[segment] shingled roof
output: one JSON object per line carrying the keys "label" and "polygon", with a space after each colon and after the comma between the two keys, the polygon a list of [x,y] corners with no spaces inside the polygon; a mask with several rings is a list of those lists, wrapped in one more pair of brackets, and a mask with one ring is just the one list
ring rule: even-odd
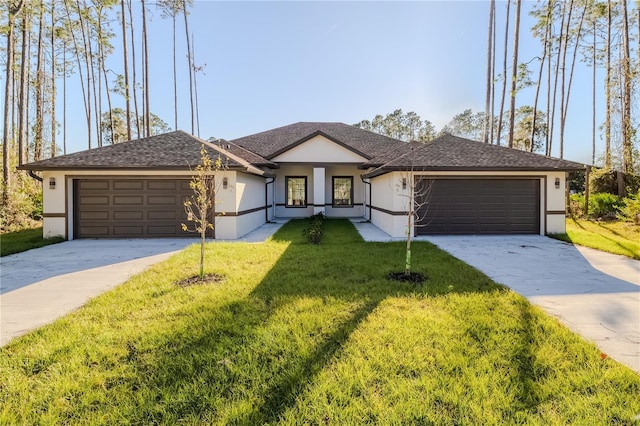
{"label": "shingled roof", "polygon": [[515,171],[569,171],[585,169],[583,164],[500,146],[492,145],[446,134],[426,143],[412,142],[386,152],[359,166],[363,169],[376,168],[363,176],[367,178],[374,177],[392,171],[404,171],[408,170],[421,171],[481,171],[492,170]]}
{"label": "shingled roof", "polygon": [[200,147],[204,143],[210,156],[214,158],[220,153],[227,162],[228,168],[248,170],[253,173],[263,174],[259,167],[277,168],[278,166],[260,156],[232,143],[222,142],[221,146],[215,143],[205,141],[182,131],[172,132],[139,139],[47,159],[23,165],[19,169],[30,170],[109,169],[148,169],[189,170],[200,163]]}
{"label": "shingled roof", "polygon": [[284,152],[316,136],[321,135],[346,148],[367,159],[371,159],[405,143],[401,141],[342,123],[322,122],[300,122],[262,132],[230,141],[253,152],[267,159],[271,159]]}

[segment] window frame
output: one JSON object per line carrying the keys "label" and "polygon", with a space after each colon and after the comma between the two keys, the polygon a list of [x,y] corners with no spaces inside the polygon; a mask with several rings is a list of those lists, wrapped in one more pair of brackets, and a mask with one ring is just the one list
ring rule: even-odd
{"label": "window frame", "polygon": [[[285,176],[285,207],[290,208],[308,208],[308,181],[307,176]],[[289,185],[290,179],[304,179],[304,204],[297,205],[295,204],[289,204]]]}
{"label": "window frame", "polygon": [[[352,208],[354,205],[354,176],[332,176],[332,207],[337,208]],[[350,187],[349,196],[350,204],[336,204],[336,179],[349,179],[350,183]]]}

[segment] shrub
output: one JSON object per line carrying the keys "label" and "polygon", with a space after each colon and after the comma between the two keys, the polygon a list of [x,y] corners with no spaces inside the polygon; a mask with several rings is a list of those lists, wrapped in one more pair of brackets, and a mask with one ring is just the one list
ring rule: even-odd
{"label": "shrub", "polygon": [[581,217],[585,216],[584,206],[585,206],[584,194],[580,193],[575,194],[571,194],[570,197],[569,211],[572,216]]}
{"label": "shrub", "polygon": [[603,218],[607,217],[611,218],[615,218],[618,214],[623,204],[621,200],[618,196],[608,193],[593,193],[589,199],[589,215],[596,218]]}
{"label": "shrub", "polygon": [[322,213],[319,213],[311,217],[309,228],[305,230],[308,239],[311,243],[315,244],[319,244],[322,239],[324,231],[324,217]]}
{"label": "shrub", "polygon": [[640,189],[638,189],[636,193],[622,199],[624,205],[620,207],[620,212],[618,217],[622,220],[633,222],[638,225],[640,225]]}
{"label": "shrub", "polygon": [[[593,193],[602,193],[606,192],[612,194],[618,194],[618,173],[623,173],[621,172],[605,168],[595,168],[591,171],[589,180],[590,186],[590,191]],[[640,176],[629,174],[623,174],[622,178],[626,193],[634,193],[640,188]]]}
{"label": "shrub", "polygon": [[0,208],[0,232],[12,232],[39,226],[42,219],[42,190],[41,183],[36,181],[24,173],[20,172],[15,172],[12,177],[11,185],[8,191],[8,198],[7,203]]}

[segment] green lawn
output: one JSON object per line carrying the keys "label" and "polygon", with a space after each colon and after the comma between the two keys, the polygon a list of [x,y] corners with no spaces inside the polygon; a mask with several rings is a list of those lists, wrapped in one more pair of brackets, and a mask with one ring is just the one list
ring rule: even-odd
{"label": "green lawn", "polygon": [[604,222],[569,218],[566,223],[567,232],[564,234],[555,234],[550,236],[558,239],[576,244],[585,246],[616,254],[623,255],[635,259],[640,259],[640,226],[627,222],[618,221],[610,222]]}
{"label": "green lawn", "polygon": [[198,272],[198,246],[193,246],[96,299],[75,312],[0,349],[0,424],[338,424],[632,424],[640,411],[640,377],[599,352],[518,295],[492,282],[483,274],[423,241],[413,244],[415,270],[430,276],[424,286],[386,281],[385,274],[402,269],[404,261],[403,243],[363,243],[349,221],[327,220],[321,245],[308,245],[302,232],[308,221],[291,221],[265,244],[215,243],[207,245],[207,273],[225,274],[224,283],[179,288],[173,283]]}
{"label": "green lawn", "polygon": [[42,227],[29,229],[7,233],[0,235],[0,256],[4,256],[29,250],[35,248],[44,246],[64,241],[64,238],[60,237],[56,237],[44,239]]}

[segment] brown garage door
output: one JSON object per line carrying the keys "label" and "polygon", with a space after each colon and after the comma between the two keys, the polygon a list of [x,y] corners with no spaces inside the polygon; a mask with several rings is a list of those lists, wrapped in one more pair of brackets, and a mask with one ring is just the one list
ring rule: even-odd
{"label": "brown garage door", "polygon": [[421,235],[448,234],[538,234],[540,230],[540,184],[538,179],[436,179],[432,180],[423,178],[418,180],[417,191],[417,202],[424,205],[419,208],[419,224],[416,228],[416,234]]}
{"label": "brown garage door", "polygon": [[74,183],[75,221],[74,238],[140,238],[194,236],[181,230],[181,223],[188,223],[183,205],[184,200],[193,193],[189,188],[189,180],[163,179],[76,179]]}

